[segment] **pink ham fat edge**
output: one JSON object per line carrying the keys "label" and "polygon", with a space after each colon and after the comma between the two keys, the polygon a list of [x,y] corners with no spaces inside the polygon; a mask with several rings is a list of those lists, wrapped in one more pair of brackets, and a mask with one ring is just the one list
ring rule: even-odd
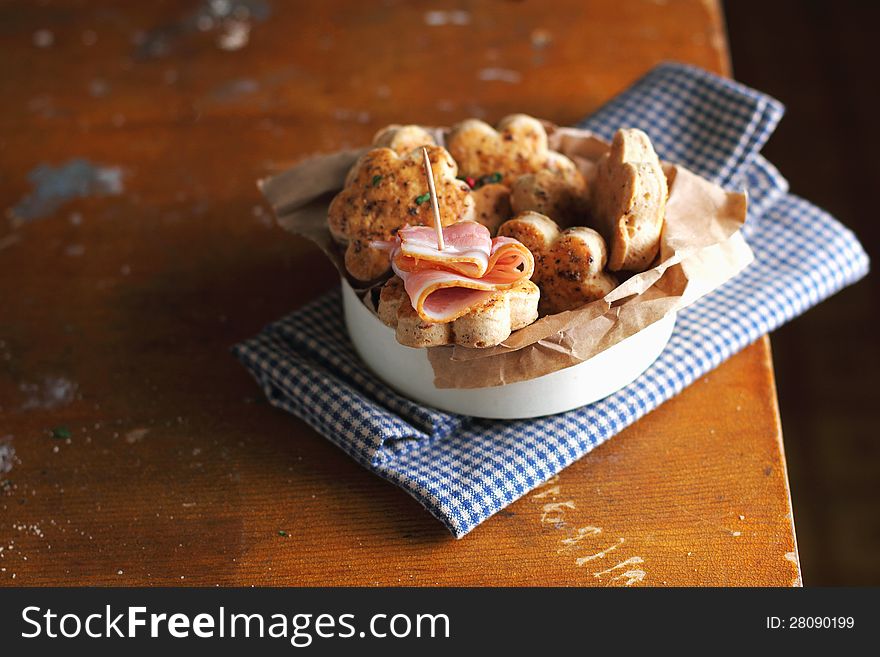
{"label": "pink ham fat edge", "polygon": [[439,251],[434,227],[418,226],[401,228],[395,242],[381,244],[391,248],[392,268],[402,280],[413,307],[424,321],[435,323],[449,322],[484,304],[497,293],[512,287],[524,279],[530,278],[534,268],[534,260],[527,248],[515,239],[504,237],[491,238],[488,229],[475,222],[466,221],[446,226],[443,231],[445,247],[443,251]]}

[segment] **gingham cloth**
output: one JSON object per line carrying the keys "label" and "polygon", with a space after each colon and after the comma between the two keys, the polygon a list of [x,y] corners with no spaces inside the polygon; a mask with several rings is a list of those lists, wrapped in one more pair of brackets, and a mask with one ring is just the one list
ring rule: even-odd
{"label": "gingham cloth", "polygon": [[259,335],[234,347],[235,353],[256,378],[271,404],[297,415],[372,472],[396,484],[420,502],[457,537],[462,537],[483,521],[629,425],[744,347],[867,273],[869,260],[853,234],[822,210],[787,192],[787,182],[758,153],[784,112],[780,102],[739,84],[686,65],[662,64],[579,125],[609,139],[618,127],[638,127],[648,132],[661,158],[678,163],[728,188],[747,188],[750,196],[749,219],[743,231],[757,258],[743,273],[680,313],[672,338],[660,358],[632,384],[600,402],[559,415],[524,421],[490,421],[454,415],[416,404],[399,395],[375,378],[356,356],[344,328],[338,292],[330,293],[265,328]]}

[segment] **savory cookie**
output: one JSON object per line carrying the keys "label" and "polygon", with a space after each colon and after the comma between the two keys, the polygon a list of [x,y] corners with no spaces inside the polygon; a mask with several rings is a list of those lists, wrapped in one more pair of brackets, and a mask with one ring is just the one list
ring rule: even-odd
{"label": "savory cookie", "polygon": [[514,216],[529,211],[536,212],[548,216],[562,226],[568,226],[584,223],[588,210],[588,189],[586,181],[574,162],[560,153],[550,152],[548,158],[546,167],[538,172],[522,175],[513,182],[511,189],[511,205]]}
{"label": "savory cookie", "polygon": [[[371,246],[371,241],[390,240],[399,228],[406,224],[434,226],[434,217],[424,170],[422,150],[418,148],[401,157],[393,150],[385,147],[371,150],[361,157],[349,174],[345,188],[334,197],[327,212],[330,232],[337,242],[346,245],[345,267],[352,276],[361,281],[371,281],[387,273],[391,267],[387,252]],[[473,217],[474,201],[467,183],[456,179],[457,166],[447,151],[439,146],[428,146],[442,222],[447,225]]]}
{"label": "savory cookie", "polygon": [[373,139],[373,147],[389,147],[401,156],[408,154],[414,149],[424,146],[432,146],[437,144],[430,132],[417,125],[404,125],[392,124],[377,132]]}
{"label": "savory cookie", "polygon": [[489,183],[472,190],[474,201],[474,219],[489,229],[491,236],[495,235],[499,226],[513,216],[513,212],[511,208],[511,192],[508,187],[499,183]]}
{"label": "savory cookie", "polygon": [[657,255],[665,216],[665,209],[668,193],[667,181],[659,160],[647,135],[638,129],[621,129],[616,132],[609,152],[600,159],[592,189],[591,203],[593,219],[608,242],[610,248],[609,267],[612,271],[624,270],[640,272],[648,268]]}
{"label": "savory cookie", "polygon": [[479,119],[468,119],[453,126],[446,140],[448,150],[458,164],[461,175],[477,178],[488,174],[499,173],[503,183],[509,185],[521,175],[541,170],[546,164],[548,156],[548,138],[543,124],[535,118],[522,114],[513,114],[502,119],[496,129]]}
{"label": "savory cookie", "polygon": [[574,227],[561,231],[556,223],[544,215],[528,211],[504,223],[499,230],[499,235],[515,238],[524,244],[532,253],[535,259],[535,270],[532,279],[541,289],[540,309],[542,314],[552,314],[577,308],[585,304],[603,297],[616,286],[616,279],[603,271],[607,258],[606,246],[601,236],[594,230],[584,227]]}
{"label": "savory cookie", "polygon": [[525,279],[512,288],[494,295],[486,303],[466,314],[448,323],[430,323],[422,320],[412,306],[401,279],[395,275],[385,285],[380,292],[378,315],[385,324],[395,329],[398,342],[406,346],[417,348],[456,344],[469,347],[482,348],[494,346],[504,341],[513,331],[528,325],[538,318],[539,288],[532,282]]}

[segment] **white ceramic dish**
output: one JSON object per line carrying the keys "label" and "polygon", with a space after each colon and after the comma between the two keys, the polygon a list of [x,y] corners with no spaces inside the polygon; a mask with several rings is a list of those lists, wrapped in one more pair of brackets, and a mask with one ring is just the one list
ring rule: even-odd
{"label": "white ceramic dish", "polygon": [[412,399],[445,411],[477,417],[497,419],[524,419],[564,412],[602,399],[629,384],[650,366],[663,350],[673,331],[675,320],[674,314],[652,324],[635,334],[580,364],[530,380],[495,387],[474,389],[439,389],[433,385],[434,375],[425,350],[407,347],[397,343],[393,329],[386,326],[364,305],[347,282],[342,280],[342,296],[345,321],[356,351],[377,376],[402,394]]}

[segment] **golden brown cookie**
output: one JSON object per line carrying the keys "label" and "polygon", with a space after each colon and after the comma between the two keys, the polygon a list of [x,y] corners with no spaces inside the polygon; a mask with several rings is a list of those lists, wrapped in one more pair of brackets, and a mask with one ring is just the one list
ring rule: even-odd
{"label": "golden brown cookie", "polygon": [[638,129],[621,129],[616,132],[609,152],[600,159],[591,193],[591,203],[593,219],[608,242],[610,253],[608,266],[612,271],[624,270],[640,272],[648,268],[657,255],[664,221],[668,187],[662,167],[647,135]]}
{"label": "golden brown cookie", "polygon": [[419,125],[404,125],[392,124],[377,132],[373,139],[373,147],[385,147],[390,148],[402,156],[410,153],[413,149],[436,144],[432,134]]}
{"label": "golden brown cookie", "polygon": [[[345,257],[346,270],[359,281],[372,281],[390,270],[389,254],[370,245],[372,241],[392,239],[397,230],[405,224],[434,226],[434,219],[424,168],[422,151],[420,147],[401,157],[393,150],[385,147],[371,150],[359,159],[350,173],[345,188],[332,200],[328,212],[328,223],[331,234],[337,242],[346,246]],[[439,146],[428,146],[443,226],[473,217],[474,201],[467,183],[456,179],[457,166],[447,151]]]}
{"label": "golden brown cookie", "polygon": [[516,114],[505,117],[498,125],[497,129],[478,119],[468,119],[453,126],[446,140],[448,150],[458,164],[461,175],[477,178],[497,172],[501,174],[501,182],[509,185],[521,175],[538,171],[545,167],[549,153],[546,129],[540,121],[524,114]]}
{"label": "golden brown cookie", "polygon": [[489,183],[477,188],[472,191],[475,206],[474,219],[489,229],[491,235],[495,235],[499,226],[513,216],[511,205],[511,191],[507,186],[497,183]]}
{"label": "golden brown cookie", "polygon": [[560,153],[550,152],[545,168],[535,173],[522,175],[513,182],[511,189],[511,205],[514,216],[529,211],[536,212],[548,216],[562,226],[568,226],[585,223],[588,211],[588,188],[584,177],[572,161]]}
{"label": "golden brown cookie", "polygon": [[406,346],[417,348],[456,344],[469,347],[484,348],[501,344],[513,331],[533,323],[538,317],[539,288],[530,280],[523,280],[512,288],[494,295],[478,308],[450,322],[440,324],[423,321],[412,306],[401,279],[395,275],[382,288],[379,299],[378,314],[383,323],[395,329],[398,342]]}
{"label": "golden brown cookie", "polygon": [[572,310],[603,297],[617,286],[616,279],[603,271],[607,260],[606,246],[600,234],[592,229],[584,227],[574,227],[561,231],[556,223],[544,215],[528,211],[504,223],[499,230],[499,235],[518,239],[531,251],[535,259],[535,270],[532,279],[541,289],[540,309],[542,314],[552,314],[568,310]]}

